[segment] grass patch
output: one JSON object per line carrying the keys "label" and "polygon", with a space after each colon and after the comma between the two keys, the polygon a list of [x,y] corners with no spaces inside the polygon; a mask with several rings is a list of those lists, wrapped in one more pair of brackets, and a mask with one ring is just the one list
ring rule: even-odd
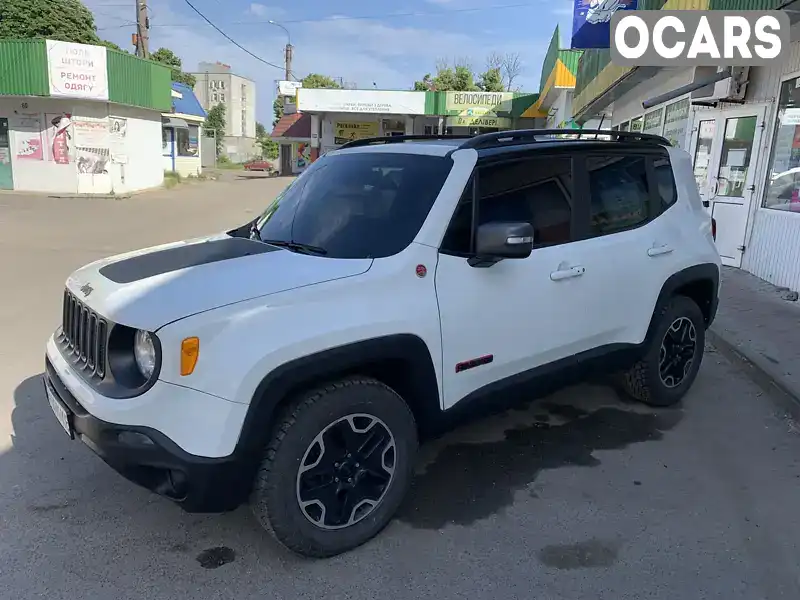
{"label": "grass patch", "polygon": [[174,188],[176,186],[181,183],[182,179],[181,175],[177,172],[173,171],[165,171],[164,176],[164,186],[168,189]]}
{"label": "grass patch", "polygon": [[217,168],[221,169],[232,170],[241,170],[245,167],[243,163],[235,163],[230,160],[227,156],[220,156],[217,161]]}

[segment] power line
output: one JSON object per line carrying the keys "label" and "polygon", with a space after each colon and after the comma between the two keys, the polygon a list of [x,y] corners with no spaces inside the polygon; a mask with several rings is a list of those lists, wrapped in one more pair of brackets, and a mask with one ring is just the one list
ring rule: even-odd
{"label": "power line", "polygon": [[[483,7],[467,8],[444,10],[433,12],[421,12],[389,13],[354,16],[342,16],[287,20],[281,20],[281,23],[288,24],[317,23],[359,20],[367,20],[412,17],[435,17],[457,13],[478,12],[531,7],[535,4],[540,4],[540,1],[532,2],[489,6]],[[253,25],[268,24],[269,20],[248,20],[223,23],[227,25]],[[181,27],[191,27],[191,23],[154,24],[150,27],[172,28]],[[123,26],[114,26],[101,29],[111,29]]]}
{"label": "power line", "polygon": [[229,41],[252,57],[263,63],[278,69],[284,71],[284,67],[265,60],[250,51],[237,42],[218,27],[194,6],[189,0],[185,0],[186,4],[205,21]]}

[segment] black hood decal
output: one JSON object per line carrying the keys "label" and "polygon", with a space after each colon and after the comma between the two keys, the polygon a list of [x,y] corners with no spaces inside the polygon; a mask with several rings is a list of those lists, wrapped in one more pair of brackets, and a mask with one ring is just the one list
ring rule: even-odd
{"label": "black hood decal", "polygon": [[100,274],[117,284],[126,284],[159,275],[192,267],[259,254],[278,251],[279,248],[257,241],[232,237],[223,239],[191,244],[145,254],[106,265],[99,270]]}

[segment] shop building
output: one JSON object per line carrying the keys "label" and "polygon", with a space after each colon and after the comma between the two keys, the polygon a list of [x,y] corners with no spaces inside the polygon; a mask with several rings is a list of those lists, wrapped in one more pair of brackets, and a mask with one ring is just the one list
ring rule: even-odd
{"label": "shop building", "polygon": [[189,86],[178,82],[172,82],[172,108],[170,112],[162,114],[162,146],[163,166],[164,170],[179,173],[182,177],[197,176],[202,173],[201,154],[203,143],[214,144],[213,138],[203,141],[202,128],[207,114]]}
{"label": "shop building", "polygon": [[278,171],[280,175],[299,174],[311,163],[311,127],[312,115],[300,113],[285,114],[276,124],[270,136],[279,143]]}
{"label": "shop building", "polygon": [[296,104],[285,104],[288,115],[292,109],[310,115],[310,161],[350,141],[374,137],[406,135],[469,134],[541,126],[545,114],[531,109],[539,95],[516,92],[458,92],[310,89],[298,88],[296,92]]}
{"label": "shop building", "polygon": [[0,148],[0,189],[65,194],[119,194],[156,187],[164,183],[161,148],[162,112],[170,110],[170,70],[164,66],[103,47],[48,40],[0,40]]}
{"label": "shop building", "polygon": [[[579,65],[572,116],[581,123],[602,113],[612,113],[612,129],[659,134],[690,153],[693,161],[695,177],[704,205],[717,222],[717,245],[724,264],[742,268],[774,284],[796,290],[800,289],[800,25],[793,24],[787,61],[776,60],[770,67],[732,68],[634,68],[612,65],[609,50],[585,50]],[[751,0],[747,8],[764,10],[785,9],[793,23],[800,21],[800,0]],[[639,9],[664,10],[687,8],[685,0],[639,0]],[[730,0],[693,0],[691,9],[723,10],[736,8]]]}

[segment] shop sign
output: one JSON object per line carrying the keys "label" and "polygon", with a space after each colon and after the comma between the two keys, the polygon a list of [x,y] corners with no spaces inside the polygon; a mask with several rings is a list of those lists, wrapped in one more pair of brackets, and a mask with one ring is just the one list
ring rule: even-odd
{"label": "shop sign", "polygon": [[504,117],[500,117],[488,115],[482,116],[453,116],[447,118],[446,123],[447,127],[456,127],[460,126],[493,128],[504,129],[510,129],[512,126],[512,119]]}
{"label": "shop sign", "polygon": [[665,107],[665,114],[663,136],[674,146],[681,148],[685,148],[686,140],[686,133],[690,108],[690,100],[686,98]]}
{"label": "shop sign", "polygon": [[611,39],[611,18],[617,11],[631,11],[637,9],[638,0],[574,0],[573,11],[573,22],[571,44],[571,48],[580,49],[609,48]]}
{"label": "shop sign", "polygon": [[50,40],[46,40],[48,59],[49,87],[51,97],[82,98],[96,100],[108,100],[107,53],[105,47]]}
{"label": "shop sign", "polygon": [[338,121],[334,123],[334,144],[341,145],[352,141],[370,138],[378,137],[379,133],[378,123],[374,121],[372,122],[348,122]]}
{"label": "shop sign", "polygon": [[297,89],[302,87],[302,82],[296,81],[278,81],[279,95],[284,96],[295,97]]}
{"label": "shop sign", "polygon": [[787,108],[780,117],[780,122],[781,126],[795,126],[800,125],[800,108]]}
{"label": "shop sign", "polygon": [[661,120],[662,122],[663,108],[658,109],[645,114],[644,119],[644,126],[643,133],[660,135],[662,127]]}
{"label": "shop sign", "polygon": [[296,91],[297,99],[297,110],[304,112],[363,113],[380,114],[425,115],[425,92],[401,91],[366,90],[315,89],[300,88]]}
{"label": "shop sign", "polygon": [[445,114],[450,115],[455,115],[467,117],[472,116],[501,116],[510,115],[512,111],[512,104],[514,96],[514,92],[447,92],[445,98]]}

